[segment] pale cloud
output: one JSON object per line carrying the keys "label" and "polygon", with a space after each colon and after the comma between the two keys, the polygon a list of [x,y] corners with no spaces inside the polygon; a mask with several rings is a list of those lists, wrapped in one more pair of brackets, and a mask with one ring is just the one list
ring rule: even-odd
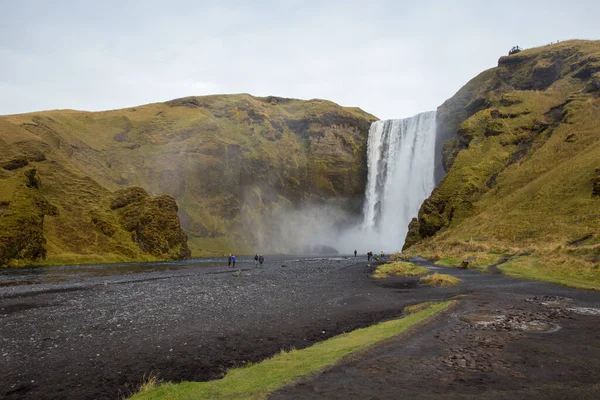
{"label": "pale cloud", "polygon": [[381,118],[404,117],[435,108],[481,71],[494,66],[498,58],[515,44],[528,47],[571,38],[598,38],[594,16],[600,15],[600,5],[595,1],[571,2],[567,8],[562,1],[506,1],[499,4],[470,1],[437,2],[425,0],[418,2],[384,1],[261,1],[253,2],[159,1],[67,1],[22,0],[18,2],[0,1],[0,114],[59,108],[94,110],[110,109],[168,100],[179,97],[217,93],[244,93],[304,98],[324,98],[348,106],[357,106]]}

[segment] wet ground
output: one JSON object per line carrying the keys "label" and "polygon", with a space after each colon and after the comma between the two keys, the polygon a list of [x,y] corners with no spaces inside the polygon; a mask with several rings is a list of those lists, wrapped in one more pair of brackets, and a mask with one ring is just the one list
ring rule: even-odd
{"label": "wet ground", "polygon": [[399,398],[424,399],[600,399],[600,293],[579,291],[537,282],[515,280],[502,277],[452,269],[443,271],[464,279],[465,294],[454,308],[422,327],[414,334],[395,338],[379,345],[374,349],[353,357],[312,379],[284,389],[272,395],[270,399],[394,399]]}
{"label": "wet ground", "polygon": [[[69,267],[0,273],[0,399],[118,399],[139,385],[144,375],[155,374],[167,381],[218,379],[228,367],[261,360],[287,347],[301,348],[340,333],[399,316],[406,305],[452,298],[459,294],[465,295],[456,308],[410,337],[396,339],[309,381],[275,394],[273,398],[459,398],[489,393],[497,398],[524,398],[538,390],[550,399],[555,392],[566,398],[584,398],[595,391],[600,380],[600,316],[593,314],[600,306],[600,293],[570,290],[559,286],[461,270],[444,270],[465,280],[459,287],[435,288],[418,285],[418,278],[395,278],[377,281],[368,278],[372,269],[361,259],[339,257],[333,258],[269,258],[261,268],[244,259],[239,265],[241,272],[236,274],[219,260],[120,266]],[[564,396],[573,392],[579,397]]]}

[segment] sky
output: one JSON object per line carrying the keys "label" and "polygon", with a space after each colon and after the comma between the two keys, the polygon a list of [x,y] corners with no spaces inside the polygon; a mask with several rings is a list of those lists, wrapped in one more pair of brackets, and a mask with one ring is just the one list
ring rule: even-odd
{"label": "sky", "polygon": [[225,93],[248,93],[259,96],[273,95],[305,99],[318,98],[330,100],[345,106],[356,106],[382,119],[406,117],[436,108],[481,71],[496,66],[498,58],[515,45],[526,48],[574,38],[600,39],[597,18],[600,14],[600,1],[511,1],[494,2],[474,1],[279,1],[134,1],[0,0],[0,115],[52,109],[107,110],[163,101],[186,96]]}

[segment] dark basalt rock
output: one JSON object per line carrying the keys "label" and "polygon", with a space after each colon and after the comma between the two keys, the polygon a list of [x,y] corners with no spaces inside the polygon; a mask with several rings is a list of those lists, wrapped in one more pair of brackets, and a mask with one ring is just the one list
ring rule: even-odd
{"label": "dark basalt rock", "polygon": [[600,197],[600,169],[596,169],[595,174],[596,175],[594,179],[593,180],[593,184],[592,197]]}
{"label": "dark basalt rock", "polygon": [[6,170],[14,170],[22,168],[28,165],[29,163],[26,157],[22,156],[20,156],[2,164],[2,168]]}

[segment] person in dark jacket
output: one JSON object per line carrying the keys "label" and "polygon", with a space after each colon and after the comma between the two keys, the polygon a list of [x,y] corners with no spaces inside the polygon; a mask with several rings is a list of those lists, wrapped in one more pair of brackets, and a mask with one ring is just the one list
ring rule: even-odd
{"label": "person in dark jacket", "polygon": [[261,266],[264,262],[264,258],[262,254],[259,256],[259,262]]}
{"label": "person in dark jacket", "polygon": [[233,268],[235,268],[235,265],[237,260],[235,255],[232,255],[231,257],[232,263]]}
{"label": "person in dark jacket", "polygon": [[232,261],[232,254],[230,253],[228,257],[228,266],[231,267]]}
{"label": "person in dark jacket", "polygon": [[259,255],[260,254],[256,253],[254,259],[254,265],[256,266],[258,263],[259,259]]}
{"label": "person in dark jacket", "polygon": [[370,251],[367,253],[368,261],[372,260],[371,259],[371,258],[373,255],[372,251]]}
{"label": "person in dark jacket", "polygon": [[357,256],[357,251],[355,248],[354,253],[356,259]]}

